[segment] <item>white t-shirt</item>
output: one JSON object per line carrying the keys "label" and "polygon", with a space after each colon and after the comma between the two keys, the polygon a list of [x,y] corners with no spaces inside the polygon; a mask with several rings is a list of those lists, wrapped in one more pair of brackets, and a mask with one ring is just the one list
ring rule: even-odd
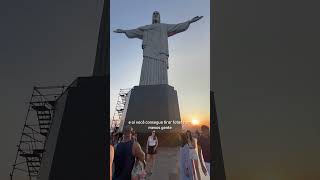
{"label": "white t-shirt", "polygon": [[148,141],[148,145],[151,146],[155,146],[157,141],[157,138],[154,139],[152,136],[149,136]]}

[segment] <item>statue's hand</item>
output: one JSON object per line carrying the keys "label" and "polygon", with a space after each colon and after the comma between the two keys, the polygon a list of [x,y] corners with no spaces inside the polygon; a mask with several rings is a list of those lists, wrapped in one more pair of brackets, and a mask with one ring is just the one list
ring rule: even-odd
{"label": "statue's hand", "polygon": [[112,32],[119,33],[125,33],[125,31],[121,29],[117,29]]}
{"label": "statue's hand", "polygon": [[201,19],[202,18],[204,17],[202,16],[197,16],[193,18],[189,21],[192,23],[197,21]]}

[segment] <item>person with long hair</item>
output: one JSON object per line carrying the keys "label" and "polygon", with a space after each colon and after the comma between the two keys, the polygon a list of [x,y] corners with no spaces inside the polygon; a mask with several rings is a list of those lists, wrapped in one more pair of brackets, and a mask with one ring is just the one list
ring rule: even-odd
{"label": "person with long hair", "polygon": [[189,149],[189,156],[191,160],[192,164],[193,170],[194,179],[199,180],[201,180],[200,170],[199,169],[199,163],[198,165],[199,160],[198,153],[196,151],[196,142],[192,135],[191,131],[188,130],[186,133],[187,141]]}
{"label": "person with long hair", "polygon": [[147,158],[147,164],[146,171],[148,175],[150,175],[152,174],[152,170],[155,162],[155,158],[157,153],[158,141],[157,137],[154,130],[153,132],[152,130],[152,134],[148,137],[146,148]]}
{"label": "person with long hair", "polygon": [[180,160],[179,158],[180,164],[180,180],[194,180],[192,164],[189,154],[189,148],[187,139],[186,134],[182,133],[180,135]]}

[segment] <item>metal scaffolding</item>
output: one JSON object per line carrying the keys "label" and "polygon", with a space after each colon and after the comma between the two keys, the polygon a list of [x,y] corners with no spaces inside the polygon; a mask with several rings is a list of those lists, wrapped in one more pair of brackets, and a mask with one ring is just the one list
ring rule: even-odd
{"label": "metal scaffolding", "polygon": [[131,90],[130,88],[128,89],[120,89],[119,95],[117,101],[114,113],[112,120],[111,127],[111,133],[115,128],[119,128],[121,123],[123,112],[124,114],[126,104],[128,100],[127,97]]}
{"label": "metal scaffolding", "polygon": [[54,108],[56,100],[58,99],[65,90],[67,86],[49,86],[47,87],[34,87],[30,100],[25,120],[19,142],[17,146],[18,149],[16,155],[15,159],[10,176],[10,180],[17,179],[27,179],[32,180],[38,178],[41,162],[42,156],[45,150],[46,141],[50,131],[50,127],[54,113]]}

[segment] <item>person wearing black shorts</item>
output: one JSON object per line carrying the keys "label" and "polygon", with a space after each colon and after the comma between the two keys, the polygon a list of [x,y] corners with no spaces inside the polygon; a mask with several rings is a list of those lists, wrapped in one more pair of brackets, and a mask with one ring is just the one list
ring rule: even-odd
{"label": "person wearing black shorts", "polygon": [[157,152],[158,142],[157,135],[156,137],[155,131],[152,131],[152,133],[148,138],[146,147],[147,159],[147,164],[146,171],[148,175],[152,174],[152,170],[155,162],[155,157]]}

